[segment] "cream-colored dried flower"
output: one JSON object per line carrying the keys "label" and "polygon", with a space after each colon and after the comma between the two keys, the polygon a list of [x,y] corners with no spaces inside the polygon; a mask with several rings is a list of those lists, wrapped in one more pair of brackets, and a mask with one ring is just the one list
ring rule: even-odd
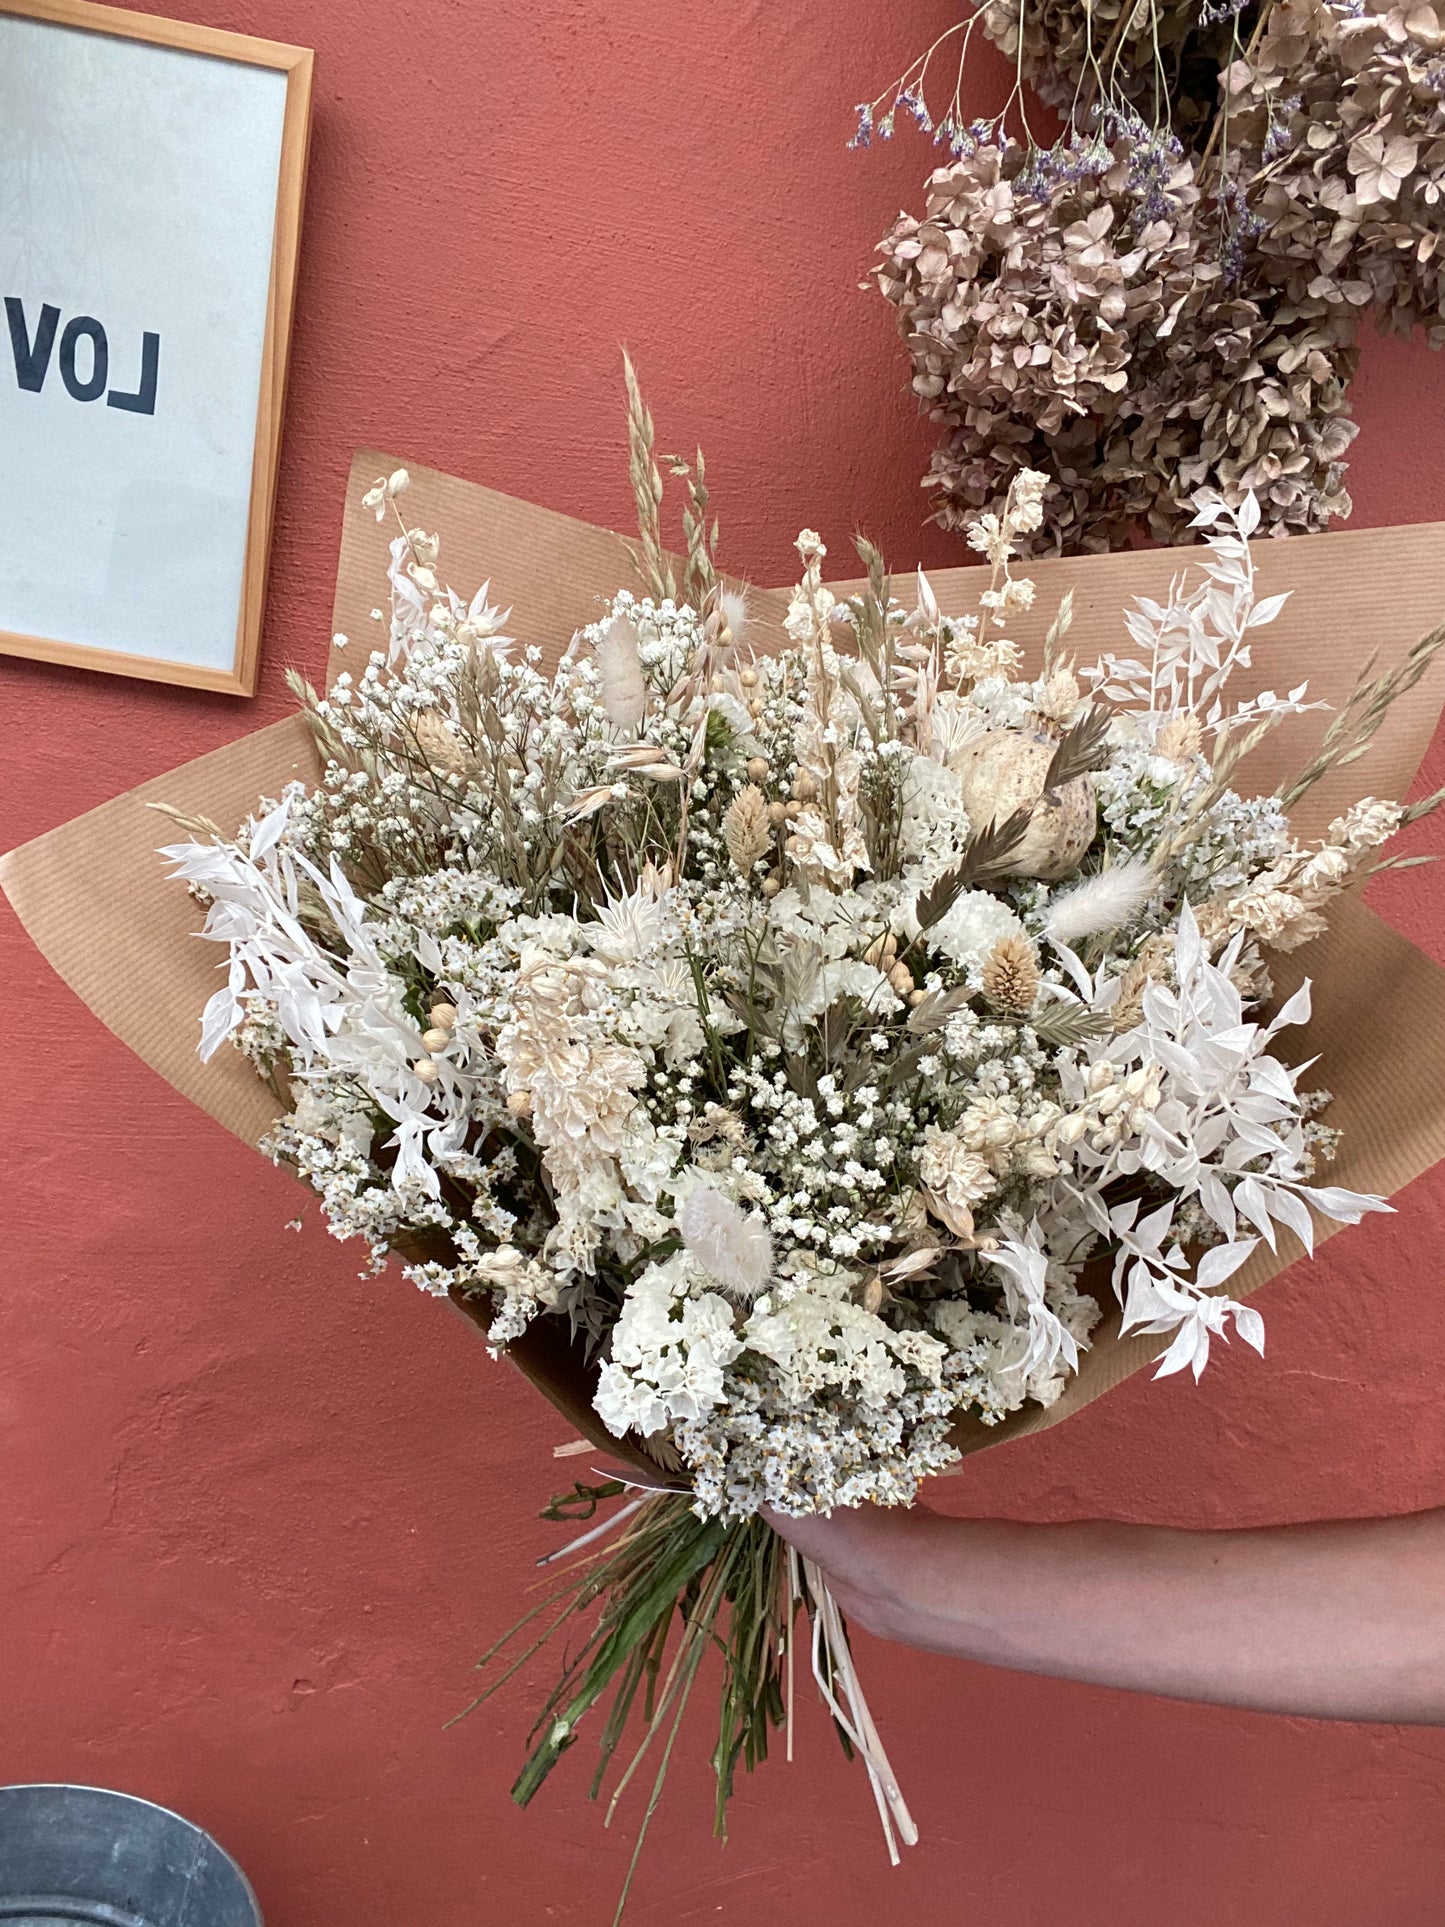
{"label": "cream-colored dried flower", "polygon": [[1237,898],[1228,908],[1233,929],[1244,929],[1270,948],[1288,952],[1325,931],[1326,920],[1307,907],[1306,903],[1293,891],[1268,887],[1256,887]]}
{"label": "cream-colored dried flower", "polygon": [[995,619],[1001,623],[1009,615],[1027,612],[1033,605],[1036,587],[1031,579],[1008,577],[997,588],[984,591],[980,597],[980,604],[995,614]]}
{"label": "cream-colored dried flower", "polygon": [[415,734],[418,745],[433,770],[446,775],[463,776],[471,762],[461,739],[437,710],[427,708],[418,714],[415,725]]}
{"label": "cream-colored dried flower", "polygon": [[999,1013],[1015,1016],[1026,1016],[1034,1009],[1040,986],[1040,973],[1033,947],[1026,937],[1009,934],[996,942],[984,963],[982,974],[982,989],[987,1002]]}
{"label": "cream-colored dried flower", "polygon": [[689,1143],[699,1147],[720,1141],[732,1150],[742,1149],[746,1141],[741,1119],[735,1110],[710,1101],[689,1122],[687,1135]]}
{"label": "cream-colored dried flower", "polygon": [[1354,854],[1377,848],[1395,834],[1404,812],[1398,804],[1373,798],[1363,798],[1330,824],[1327,834],[1328,843]]}
{"label": "cream-colored dried flower", "polygon": [[1042,684],[1034,698],[1033,705],[1035,712],[1041,719],[1062,729],[1071,723],[1079,707],[1082,694],[1077,678],[1070,667],[1061,666],[1052,672]]}
{"label": "cream-colored dried flower", "polygon": [[1351,877],[1353,868],[1349,853],[1343,848],[1329,845],[1310,856],[1300,873],[1299,880],[1302,895],[1325,897],[1336,893],[1345,886]]}
{"label": "cream-colored dried flower", "polygon": [[741,874],[747,876],[771,851],[773,836],[767,801],[763,793],[755,784],[749,783],[736,796],[723,817],[723,834],[730,859]]}
{"label": "cream-colored dried flower", "polygon": [[973,1228],[972,1208],[997,1190],[997,1180],[984,1157],[967,1147],[956,1133],[944,1131],[927,1138],[918,1152],[918,1173],[930,1211],[961,1237],[972,1237]]}
{"label": "cream-colored dried flower", "polygon": [[990,636],[960,624],[951,626],[945,638],[944,665],[946,673],[954,682],[971,684],[992,676],[1009,677],[1022,661],[1022,650],[1009,638]]}
{"label": "cream-colored dried flower", "polygon": [[1188,713],[1173,716],[1160,732],[1156,744],[1157,753],[1165,759],[1179,763],[1186,762],[1201,752],[1203,741],[1203,728],[1197,716]]}
{"label": "cream-colored dried flower", "polygon": [[996,1176],[1002,1176],[1010,1169],[1015,1151],[1028,1133],[1015,1112],[997,1098],[983,1094],[968,1105],[955,1122],[953,1134],[966,1151],[976,1154]]}

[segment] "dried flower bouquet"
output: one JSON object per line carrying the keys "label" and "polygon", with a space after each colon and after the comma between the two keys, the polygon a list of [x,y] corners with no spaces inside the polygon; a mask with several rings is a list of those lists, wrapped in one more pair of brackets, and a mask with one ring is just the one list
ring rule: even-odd
{"label": "dried flower bouquet", "polygon": [[[1435,967],[1340,891],[1384,862],[1387,837],[1427,808],[1359,798],[1404,793],[1439,709],[1425,676],[1439,637],[1409,643],[1445,599],[1442,530],[1386,531],[1269,549],[1271,585],[1307,586],[1313,626],[1256,589],[1250,508],[1209,518],[1203,579],[1170,587],[1159,555],[1040,563],[1038,581],[1079,593],[1048,622],[1010,566],[1039,509],[1032,475],[975,535],[989,572],[947,571],[898,598],[871,549],[859,582],[826,586],[821,543],[805,534],[796,590],[735,592],[717,577],[701,465],[688,476],[685,560],[663,553],[650,422],[633,397],[640,590],[613,595],[616,537],[445,476],[389,477],[369,497],[393,528],[388,646],[305,709],[12,852],[0,878],[30,932],[86,1003],[173,1084],[250,1143],[263,1138],[317,1187],[331,1223],[475,1319],[580,1432],[590,1479],[548,1510],[582,1518],[557,1597],[532,1617],[508,1670],[558,1623],[577,1635],[516,1790],[526,1800],[600,1703],[601,1778],[637,1713],[642,1734],[619,1778],[660,1777],[709,1650],[722,1655],[717,1804],[791,1716],[796,1666],[811,1668],[896,1840],[914,1831],[860,1691],[836,1606],[757,1511],[908,1497],[921,1477],[992,1441],[1052,1424],[1150,1358],[1197,1373],[1214,1337],[1260,1338],[1250,1293],[1297,1252],[1445,1155],[1445,996]],[[359,501],[344,538],[337,627],[363,634],[388,540]],[[153,802],[179,805],[192,839],[170,852],[208,906],[202,945],[196,905],[155,864]],[[443,588],[436,539],[395,515],[398,495],[448,532],[449,567],[502,585],[466,599]],[[1305,767],[1293,747],[1323,694],[1334,708]],[[227,973],[194,1049],[219,943]],[[1322,992],[1305,1029],[1299,958]],[[1114,633],[1113,612],[1141,584],[1149,591]]]}
{"label": "dried flower bouquet", "polygon": [[1284,599],[1255,594],[1252,503],[1201,512],[1209,552],[1198,583],[1128,612],[1120,651],[1076,663],[1064,604],[1033,676],[1008,634],[1035,599],[1010,562],[1039,521],[1044,477],[1027,470],[969,536],[989,565],[976,614],[946,617],[921,574],[904,603],[865,541],[866,586],[841,600],[822,582],[823,543],[805,530],[780,653],[754,651],[746,601],[718,578],[701,461],[688,470],[681,573],[662,551],[651,422],[633,385],[631,419],[641,590],[613,594],[549,676],[488,597],[443,586],[437,538],[401,518],[404,472],[376,482],[366,503],[393,519],[390,641],[323,696],[297,682],[324,774],[287,785],[233,836],[183,814],[192,838],[165,850],[230,963],[203,1016],[203,1055],[232,1040],[286,1101],[269,1146],[315,1189],[332,1231],[484,1319],[498,1351],[550,1327],[587,1365],[593,1420],[630,1450],[630,1478],[576,1489],[581,1509],[643,1489],[567,1549],[578,1563],[540,1616],[543,1640],[588,1607],[597,1615],[541,1715],[515,1797],[527,1800],[606,1694],[598,1785],[639,1703],[646,1732],[612,1799],[659,1742],[652,1806],[703,1657],[719,1646],[725,1674],[716,1763],[719,1826],[738,1763],[756,1765],[790,1702],[796,1609],[808,1603],[814,1670],[845,1738],[866,1760],[890,1844],[913,1827],[865,1708],[835,1605],[758,1514],[911,1501],[921,1480],[958,1459],[957,1430],[1059,1399],[1113,1292],[1127,1330],[1165,1339],[1158,1372],[1201,1371],[1216,1337],[1263,1348],[1260,1315],[1226,1289],[1259,1246],[1388,1207],[1329,1179],[1328,1095],[1281,1054],[1280,1039],[1310,1016],[1307,987],[1272,1008],[1269,959],[1319,934],[1333,898],[1390,862],[1389,839],[1438,804],[1360,798],[1314,839],[1295,833],[1290,809],[1364,750],[1445,640],[1437,629],[1391,669],[1367,672],[1296,780],[1255,798],[1234,787],[1239,764],[1311,696],[1232,686]]}

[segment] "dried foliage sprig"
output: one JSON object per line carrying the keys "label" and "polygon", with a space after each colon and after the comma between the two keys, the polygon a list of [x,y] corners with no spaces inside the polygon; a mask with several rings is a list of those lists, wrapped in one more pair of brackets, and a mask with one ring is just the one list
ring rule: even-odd
{"label": "dried foliage sprig", "polygon": [[1445,644],[1445,625],[1440,625],[1413,644],[1400,664],[1375,676],[1373,656],[1368,660],[1345,706],[1331,719],[1318,750],[1293,781],[1280,792],[1285,808],[1292,807],[1323,777],[1358,760],[1367,751],[1382,726],[1394,701],[1417,685]]}
{"label": "dried foliage sprig", "polygon": [[624,373],[627,397],[629,446],[629,473],[636,505],[639,530],[638,572],[648,593],[658,603],[676,595],[675,578],[661,540],[660,515],[664,487],[653,454],[655,436],[651,413],[644,402],[630,356],[624,352]]}

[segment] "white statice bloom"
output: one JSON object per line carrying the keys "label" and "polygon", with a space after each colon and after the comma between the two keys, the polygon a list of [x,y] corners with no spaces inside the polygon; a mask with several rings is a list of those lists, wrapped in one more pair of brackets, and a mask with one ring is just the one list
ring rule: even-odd
{"label": "white statice bloom", "polygon": [[[985,889],[962,890],[944,915],[925,933],[929,948],[957,964],[981,966],[996,944],[1005,937],[1024,935],[1024,924],[1002,898]],[[913,938],[920,936],[916,903],[928,885],[921,879],[909,880],[893,918],[893,928],[902,936]]]}
{"label": "white statice bloom", "polygon": [[785,1008],[789,1035],[801,1039],[806,1028],[842,998],[854,998],[871,1014],[884,1017],[901,1009],[901,1001],[884,972],[865,961],[845,958],[837,961],[824,957],[811,959],[812,967],[796,975],[796,993],[790,996]]}
{"label": "white statice bloom", "polygon": [[707,1284],[706,1276],[686,1250],[661,1263],[650,1265],[629,1285],[613,1331],[610,1355],[601,1372],[593,1405],[610,1431],[619,1436],[630,1429],[649,1437],[677,1419],[699,1419],[714,1408],[723,1395],[724,1369],[742,1350],[730,1301]]}
{"label": "white statice bloom", "polygon": [[769,905],[768,926],[780,936],[824,959],[834,961],[858,955],[883,928],[885,898],[869,883],[858,889],[836,893],[825,889],[809,889],[805,895],[795,887],[785,887]]}
{"label": "white statice bloom", "polygon": [[937,1383],[947,1347],[923,1332],[898,1332],[853,1298],[854,1276],[842,1271],[831,1274],[796,1266],[791,1275],[779,1278],[751,1310],[741,1331],[744,1347],[776,1367],[785,1396],[795,1403],[824,1392],[842,1392],[879,1411],[906,1392],[910,1371]]}
{"label": "white statice bloom", "polygon": [[963,785],[960,776],[943,761],[915,755],[907,760],[901,786],[903,803],[900,831],[901,852],[911,867],[911,873],[921,881],[932,881],[956,860],[973,828],[963,801]]}

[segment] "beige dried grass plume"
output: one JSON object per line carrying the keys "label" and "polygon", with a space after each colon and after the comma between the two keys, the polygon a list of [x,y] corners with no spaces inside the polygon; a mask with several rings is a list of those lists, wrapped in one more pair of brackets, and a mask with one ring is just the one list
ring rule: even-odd
{"label": "beige dried grass plume", "polygon": [[773,834],[769,819],[767,799],[755,784],[750,783],[739,792],[723,817],[723,833],[730,860],[745,877],[767,856],[772,846]]}

